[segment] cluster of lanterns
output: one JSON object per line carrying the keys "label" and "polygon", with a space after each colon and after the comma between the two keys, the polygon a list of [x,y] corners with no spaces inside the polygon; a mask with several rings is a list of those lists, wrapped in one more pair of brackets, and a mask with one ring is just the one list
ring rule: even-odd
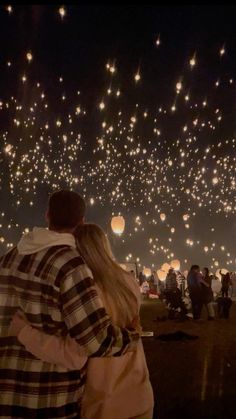
{"label": "cluster of lanterns", "polygon": [[[157,274],[160,281],[165,281],[168,272],[171,268],[175,270],[176,271],[180,271],[180,261],[177,259],[173,260],[172,260],[170,264],[168,263],[164,263],[161,267],[161,269],[157,270]],[[124,232],[125,228],[125,220],[123,216],[119,215],[117,216],[113,216],[111,220],[111,225],[112,231],[116,234],[120,236]],[[146,277],[150,277],[152,272],[150,268],[144,267],[143,269],[143,273]],[[215,276],[220,279],[220,272],[225,275],[228,271],[227,269],[217,269]],[[160,214],[160,219],[165,222],[166,217],[167,216],[163,213]],[[183,220],[186,221],[189,219],[189,215],[185,214],[184,216],[183,214]],[[208,251],[208,247],[204,247],[204,251],[206,252]],[[172,230],[174,233],[174,227]]]}
{"label": "cluster of lanterns", "polygon": [[[180,261],[176,259],[176,260],[171,261],[171,263],[164,263],[161,267],[161,269],[157,270],[157,274],[160,281],[164,281],[166,278],[168,272],[171,268],[177,271],[181,270],[180,269]],[[151,269],[149,268],[144,267],[143,272],[143,274],[147,277],[149,277],[151,274]]]}

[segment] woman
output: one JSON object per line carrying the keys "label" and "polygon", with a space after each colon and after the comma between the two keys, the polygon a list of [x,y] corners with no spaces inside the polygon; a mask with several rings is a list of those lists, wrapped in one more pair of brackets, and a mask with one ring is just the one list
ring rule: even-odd
{"label": "woman", "polygon": [[[68,336],[64,339],[60,337],[49,335],[34,328],[23,318],[22,314],[15,314],[11,326],[11,335],[14,331],[18,338],[29,352],[47,362],[55,363],[70,369],[80,369],[88,360],[87,376],[84,395],[82,403],[82,417],[86,419],[126,419],[130,418],[151,419],[153,407],[153,394],[141,339],[133,350],[120,357],[93,358],[87,359],[76,342]],[[114,324],[124,327],[130,326],[138,316],[140,305],[140,293],[138,285],[132,276],[117,264],[111,251],[109,241],[101,228],[93,224],[85,224],[77,228],[75,235],[78,250],[93,274],[97,291],[104,302],[106,309]]]}
{"label": "woman", "polygon": [[211,286],[212,285],[211,282],[212,282],[209,274],[209,269],[206,267],[204,267],[202,273],[202,281],[201,279],[202,289],[203,303],[206,307],[208,315],[208,320],[214,320],[215,318],[215,314],[213,304],[213,292]]}

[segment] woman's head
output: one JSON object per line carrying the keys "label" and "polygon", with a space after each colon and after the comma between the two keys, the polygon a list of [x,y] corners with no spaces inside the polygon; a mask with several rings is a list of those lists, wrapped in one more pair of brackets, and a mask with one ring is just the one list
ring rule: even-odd
{"label": "woman's head", "polygon": [[127,318],[127,311],[131,304],[132,309],[134,309],[134,302],[136,311],[137,311],[137,299],[136,299],[128,284],[131,280],[131,289],[134,280],[131,275],[120,267],[113,255],[108,238],[102,229],[97,224],[87,224],[79,225],[76,229],[74,234],[78,250],[81,255],[93,274],[95,281],[102,290],[111,296],[117,312],[120,319]]}
{"label": "woman's head", "polygon": [[196,273],[200,272],[200,267],[197,265],[192,265],[190,269],[190,272],[198,272]]}
{"label": "woman's head", "polygon": [[78,250],[81,255],[93,273],[104,272],[108,267],[107,265],[114,264],[114,257],[112,253],[109,241],[107,237],[102,228],[95,224],[90,224],[88,223],[83,225],[78,226],[74,233]]}

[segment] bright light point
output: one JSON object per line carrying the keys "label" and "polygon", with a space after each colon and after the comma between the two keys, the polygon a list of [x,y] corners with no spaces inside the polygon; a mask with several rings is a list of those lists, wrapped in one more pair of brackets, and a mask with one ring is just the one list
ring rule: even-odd
{"label": "bright light point", "polygon": [[176,90],[179,91],[182,89],[182,82],[178,82],[176,85]]}
{"label": "bright light point", "polygon": [[109,65],[109,69],[110,73],[114,74],[116,70],[114,65],[110,66]]}
{"label": "bright light point", "polygon": [[214,185],[218,184],[219,180],[217,177],[214,177],[212,180],[213,185]]}
{"label": "bright light point", "polygon": [[26,55],[26,58],[29,63],[32,61],[33,57],[32,53],[30,52],[29,51]]}
{"label": "bright light point", "polygon": [[100,102],[99,107],[100,110],[103,110],[105,107],[105,103],[104,102]]}
{"label": "bright light point", "polygon": [[58,11],[61,17],[62,20],[64,18],[66,14],[66,10],[64,6],[61,6]]}
{"label": "bright light point", "polygon": [[166,215],[163,213],[161,213],[160,216],[161,221],[165,221],[166,219]]}
{"label": "bright light point", "polygon": [[8,5],[6,8],[6,9],[10,15],[13,11],[13,9],[11,5]]}
{"label": "bright light point", "polygon": [[192,69],[196,64],[196,60],[195,57],[192,57],[189,62]]}
{"label": "bright light point", "polygon": [[159,46],[161,44],[160,37],[161,36],[159,36],[156,41],[156,45]]}
{"label": "bright light point", "polygon": [[225,47],[223,46],[220,50],[220,56],[223,56],[225,53]]}
{"label": "bright light point", "polygon": [[140,81],[141,78],[140,73],[136,73],[134,78],[135,78],[136,83],[137,82]]}

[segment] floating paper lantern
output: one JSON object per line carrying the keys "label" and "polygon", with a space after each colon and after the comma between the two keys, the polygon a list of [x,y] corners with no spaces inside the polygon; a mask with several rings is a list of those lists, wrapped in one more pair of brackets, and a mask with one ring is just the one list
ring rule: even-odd
{"label": "floating paper lantern", "polygon": [[146,268],[146,266],[143,270],[143,274],[147,277],[151,276],[151,269],[150,268]]}
{"label": "floating paper lantern", "polygon": [[165,221],[166,217],[167,216],[163,213],[161,213],[160,216],[161,221]]}
{"label": "floating paper lantern", "polygon": [[189,219],[189,215],[188,214],[184,214],[186,215],[183,215],[183,220],[186,221]]}
{"label": "floating paper lantern", "polygon": [[181,270],[180,269],[180,261],[178,260],[174,260],[170,262],[172,263],[170,264],[173,269],[177,271]]}
{"label": "floating paper lantern", "polygon": [[166,278],[167,273],[161,270],[158,270],[157,273],[158,277],[160,281],[164,281]]}
{"label": "floating paper lantern", "polygon": [[125,221],[123,217],[124,216],[115,216],[117,217],[113,217],[111,221],[111,227],[114,233],[120,235],[124,232],[125,226]]}

